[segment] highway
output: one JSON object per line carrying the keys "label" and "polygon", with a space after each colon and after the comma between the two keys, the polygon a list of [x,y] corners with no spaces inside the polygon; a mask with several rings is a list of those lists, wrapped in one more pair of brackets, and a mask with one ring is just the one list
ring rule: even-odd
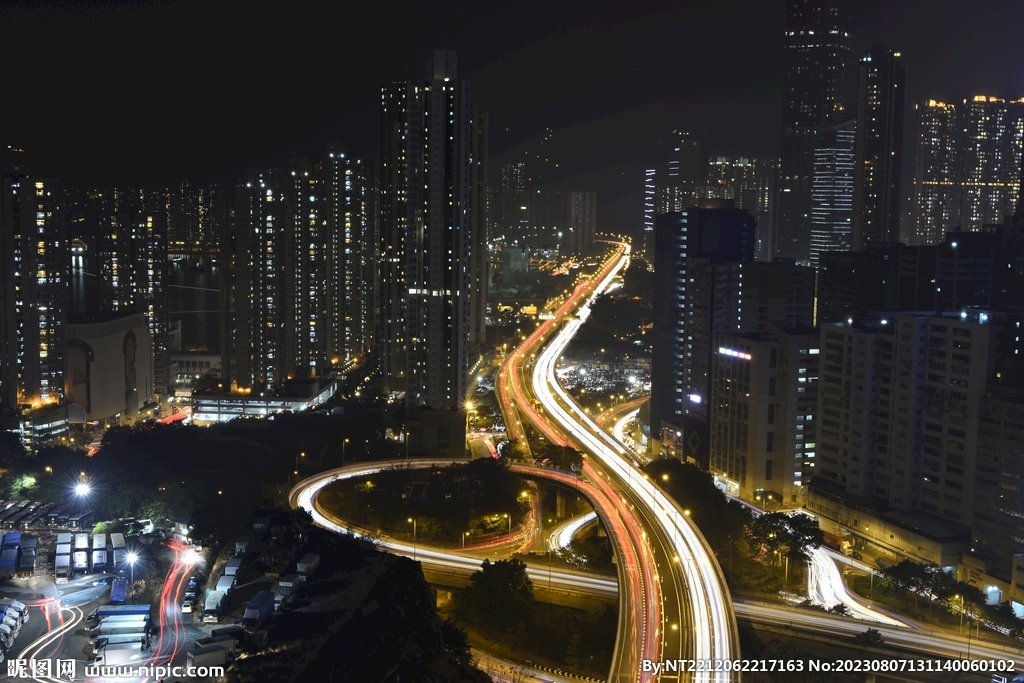
{"label": "highway", "polygon": [[[740,658],[739,637],[730,597],[722,572],[709,546],[686,514],[642,473],[624,447],[600,427],[568,394],[558,381],[555,372],[557,361],[588,316],[594,299],[609,288],[617,276],[628,264],[630,247],[621,244],[612,258],[616,266],[599,274],[600,284],[583,295],[575,295],[568,301],[577,304],[574,316],[569,317],[538,354],[532,369],[532,389],[545,411],[588,457],[587,462],[612,493],[619,493],[624,506],[636,514],[644,545],[657,560],[656,579],[660,577],[663,591],[663,633],[658,643],[658,657],[644,657],[658,661],[673,659],[724,660]],[[702,672],[694,673],[691,679],[700,683],[739,680],[734,672]],[[649,601],[644,607],[649,610],[654,607]],[[656,599],[652,591],[647,599]],[[642,673],[638,680],[648,680]]]}
{"label": "highway", "polygon": [[[863,633],[867,627],[878,629],[886,643],[928,656],[961,657],[969,652],[973,658],[1014,659],[1019,671],[1024,665],[1024,655],[1018,647],[1004,646],[947,632],[933,632],[838,616],[804,608],[787,607],[778,603],[741,600],[734,603],[736,616],[753,622],[787,627],[800,631],[843,638]],[[430,459],[414,459],[363,463],[320,473],[302,481],[291,490],[290,505],[308,510],[318,525],[338,533],[364,534],[365,530],[334,517],[320,507],[316,497],[324,487],[343,479],[368,475],[390,467],[422,468],[450,464]],[[617,581],[580,573],[528,564],[528,573],[535,585],[576,593],[613,598],[619,594]],[[455,550],[444,550],[378,537],[379,545],[394,553],[416,558],[427,566],[466,576],[479,569],[480,559],[467,557]],[[525,475],[571,482],[574,478],[568,474],[545,468],[523,466],[515,468]],[[583,493],[603,509],[611,503],[592,487],[580,481],[575,483]],[[608,524],[609,534],[623,533],[622,525]]]}
{"label": "highway", "polygon": [[569,546],[573,538],[579,531],[583,527],[591,523],[597,519],[597,512],[590,512],[569,519],[557,525],[548,531],[547,546],[549,550],[558,550],[563,549]]}

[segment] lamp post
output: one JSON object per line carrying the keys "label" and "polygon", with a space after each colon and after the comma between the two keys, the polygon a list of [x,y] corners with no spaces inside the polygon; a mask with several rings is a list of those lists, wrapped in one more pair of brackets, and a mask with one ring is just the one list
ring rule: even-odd
{"label": "lamp post", "polygon": [[343,457],[342,458],[342,467],[345,467],[346,448],[347,443],[349,443],[350,439],[345,437],[342,442]]}
{"label": "lamp post", "polygon": [[134,604],[134,567],[137,560],[137,554],[134,552],[129,552],[127,555],[127,560],[129,564],[130,568],[130,576],[131,598],[131,604]]}
{"label": "lamp post", "polygon": [[465,540],[468,533],[469,532],[462,532],[461,537],[461,546],[464,551],[465,548]]}
{"label": "lamp post", "polygon": [[415,518],[408,518],[407,522],[412,523],[413,527],[413,541],[414,561],[416,558],[416,543],[417,521]]}

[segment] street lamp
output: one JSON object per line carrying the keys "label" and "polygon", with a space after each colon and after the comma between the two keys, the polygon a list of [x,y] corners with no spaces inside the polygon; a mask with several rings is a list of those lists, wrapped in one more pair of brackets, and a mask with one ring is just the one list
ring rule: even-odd
{"label": "street lamp", "polygon": [[417,520],[414,518],[408,518],[407,522],[412,523],[413,527],[413,541],[414,561],[416,558],[416,542]]}
{"label": "street lamp", "polygon": [[131,603],[134,604],[134,567],[138,557],[135,552],[129,552],[127,555],[127,560],[129,564],[130,568]]}
{"label": "street lamp", "polygon": [[465,539],[469,532],[462,532],[461,537],[461,546],[464,551],[465,548]]}
{"label": "street lamp", "polygon": [[349,438],[344,438],[342,442],[343,455],[342,462],[342,467],[346,466],[345,465],[345,454],[347,442],[348,444],[350,440]]}

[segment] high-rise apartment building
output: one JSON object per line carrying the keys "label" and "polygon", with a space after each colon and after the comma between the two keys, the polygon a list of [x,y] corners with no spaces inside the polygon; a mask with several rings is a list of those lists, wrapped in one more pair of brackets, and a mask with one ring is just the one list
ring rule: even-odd
{"label": "high-rise apartment building", "polygon": [[771,255],[792,258],[799,262],[809,262],[810,252],[812,190],[814,167],[814,151],[818,145],[818,135],[826,125],[849,119],[854,109],[855,93],[855,63],[851,49],[851,37],[835,0],[787,0],[784,38],[783,113],[782,152],[780,162],[774,238],[771,245]]}
{"label": "high-rise apartment building", "polygon": [[471,163],[470,232],[469,304],[470,308],[469,335],[469,348],[471,352],[481,350],[486,341],[486,323],[488,268],[490,260],[488,238],[490,234],[489,217],[489,114],[474,105],[472,109],[470,163]]}
{"label": "high-rise apartment building", "polygon": [[436,409],[460,409],[465,392],[470,320],[470,273],[473,182],[472,177],[473,122],[469,82],[458,77],[455,52],[436,50],[427,58],[421,79],[387,84],[382,87],[382,124],[380,234],[381,369],[394,391],[403,390],[408,404]]}
{"label": "high-rise apartment building", "polygon": [[731,494],[765,507],[798,505],[804,500],[806,484],[814,474],[815,463],[819,336],[816,328],[783,329],[769,324],[766,332],[715,334],[711,406],[711,447],[710,470]]}
{"label": "high-rise apartment building", "polygon": [[955,523],[971,525],[978,500],[974,490],[979,436],[979,411],[989,383],[1011,369],[1020,349],[1019,332],[1020,315],[977,308],[937,315],[900,314],[861,322],[822,325],[821,418],[818,476],[835,483],[844,492],[882,500],[892,508],[905,511],[920,510]]}
{"label": "high-rise apartment building", "polygon": [[863,249],[868,243],[897,242],[899,238],[905,96],[905,70],[899,52],[893,52],[884,44],[876,43],[860,61],[858,87],[855,154],[856,160],[852,229],[853,247],[857,250]]}
{"label": "high-rise apartment building", "polygon": [[326,307],[323,324],[327,327],[326,354],[332,366],[364,358],[373,344],[375,328],[374,284],[377,276],[376,248],[377,240],[376,206],[378,197],[375,159],[362,159],[337,141],[327,145],[319,174],[324,203],[322,243],[326,245],[325,262],[326,275],[324,279]]}
{"label": "high-rise apartment building", "polygon": [[[813,324],[815,285],[815,274],[812,268],[794,265],[784,261],[770,262],[714,262],[710,259],[696,258],[687,262],[688,294],[683,313],[686,341],[681,360],[683,379],[683,396],[681,416],[707,422],[711,393],[712,363],[716,349],[713,338],[716,333],[744,333],[765,332],[772,323],[784,329],[809,327]],[[670,416],[663,416],[664,420],[677,424]]]}
{"label": "high-rise apartment building", "polygon": [[691,278],[689,267],[694,258],[707,259],[707,263],[750,262],[754,259],[755,226],[753,217],[744,210],[727,208],[727,202],[719,200],[709,206],[656,216],[655,278],[653,308],[653,324],[654,344],[652,363],[651,434],[660,434],[662,421],[678,426],[683,420],[689,405],[707,401],[707,396],[689,396],[685,390],[684,363],[688,349],[687,311],[690,305]]}
{"label": "high-rise apartment building", "polygon": [[945,233],[958,227],[960,223],[960,136],[958,112],[954,105],[930,100],[917,108],[917,146],[915,164],[912,233],[905,236],[905,243],[916,245],[935,245],[943,240]]}
{"label": "high-rise apartment building", "polygon": [[106,313],[123,313],[140,312],[144,314],[150,329],[154,370],[154,394],[166,397],[168,384],[168,354],[170,319],[167,282],[167,258],[169,231],[173,214],[173,197],[171,192],[159,189],[135,189],[117,188],[104,195],[106,203],[101,221],[97,252],[99,310]]}
{"label": "high-rise apartment building", "polygon": [[673,131],[669,137],[668,149],[665,161],[656,170],[655,214],[675,213],[697,206],[699,196],[698,191],[703,179],[701,171],[701,153],[699,143],[685,132]]}
{"label": "high-rise apartment building", "polygon": [[654,240],[655,203],[656,191],[656,169],[646,169],[644,173],[643,222],[643,253],[648,262],[653,262]]}
{"label": "high-rise apartment building", "polygon": [[850,250],[852,246],[852,227],[855,163],[856,120],[852,119],[844,123],[824,129],[814,153],[814,164],[811,203],[811,230],[810,261],[813,266],[818,266],[820,254],[824,252]]}
{"label": "high-rise apartment building", "polygon": [[710,187],[721,186],[725,189],[723,198],[732,199],[736,208],[744,209],[754,217],[757,224],[757,240],[756,259],[761,260],[771,260],[771,253],[769,247],[772,230],[773,212],[778,175],[778,159],[767,157],[727,156],[717,155],[708,162],[707,180]]}
{"label": "high-rise apartment building", "polygon": [[34,405],[59,403],[64,399],[66,342],[65,329],[68,300],[70,250],[66,232],[63,189],[61,181],[34,177],[24,165],[6,169],[0,179],[0,261],[4,275],[0,288],[0,404],[7,411],[25,404]]}
{"label": "high-rise apartment building", "polygon": [[1008,101],[993,97],[976,96],[964,102],[962,166],[962,229],[966,231],[982,231],[986,224],[1001,224],[1006,216],[1014,215],[1018,194],[1022,155],[1024,151],[1024,100]]}

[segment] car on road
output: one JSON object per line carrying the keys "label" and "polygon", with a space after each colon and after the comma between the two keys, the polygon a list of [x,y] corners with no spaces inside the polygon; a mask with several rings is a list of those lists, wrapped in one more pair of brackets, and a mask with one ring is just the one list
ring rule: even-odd
{"label": "car on road", "polygon": [[196,574],[189,577],[187,584],[187,588],[194,589],[198,587],[199,578]]}
{"label": "car on road", "polygon": [[181,606],[181,610],[183,614],[189,614],[193,612],[194,602],[194,598],[186,598],[183,602]]}

